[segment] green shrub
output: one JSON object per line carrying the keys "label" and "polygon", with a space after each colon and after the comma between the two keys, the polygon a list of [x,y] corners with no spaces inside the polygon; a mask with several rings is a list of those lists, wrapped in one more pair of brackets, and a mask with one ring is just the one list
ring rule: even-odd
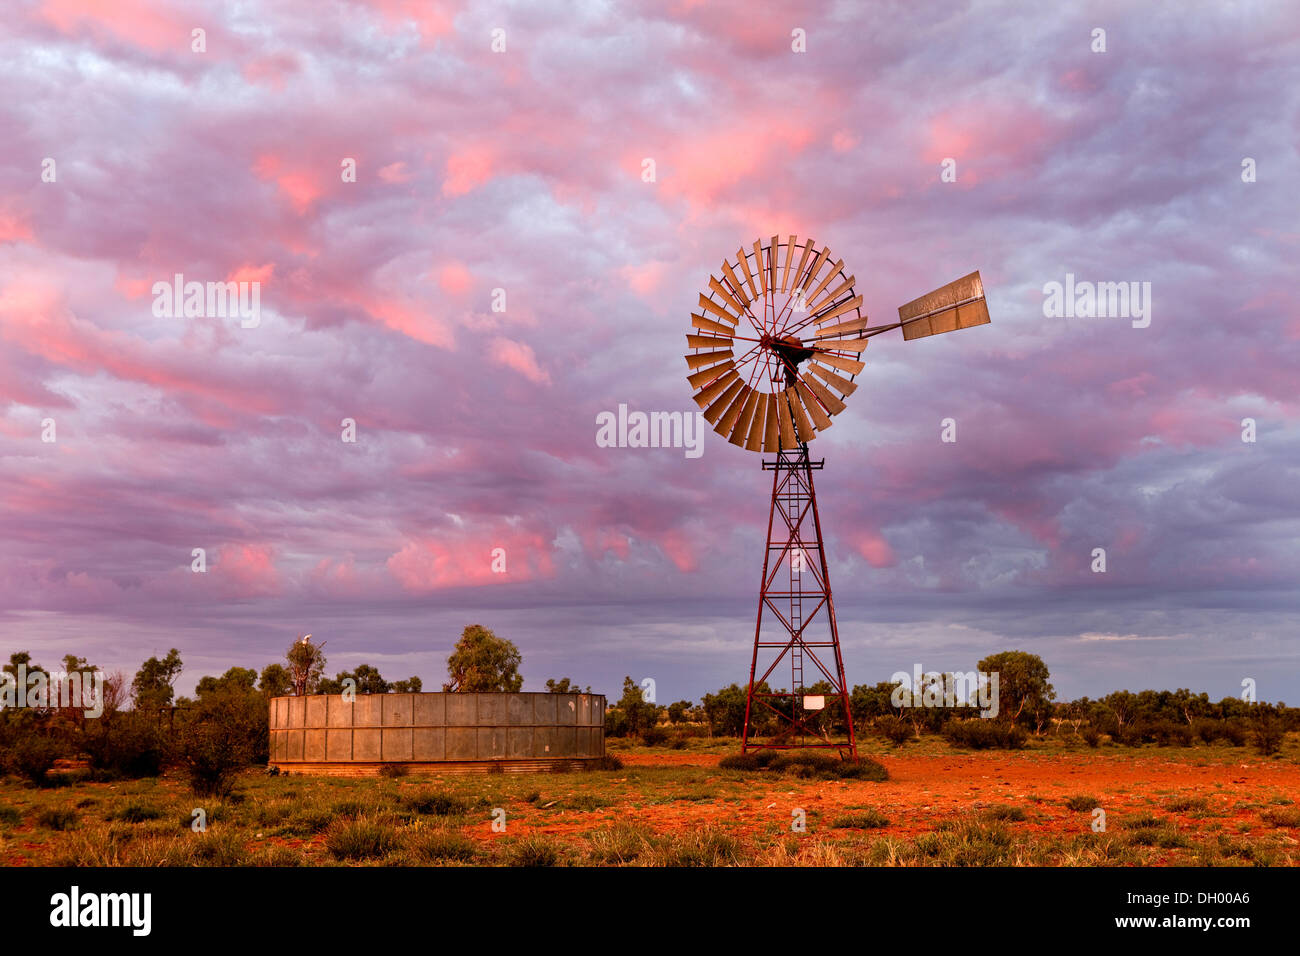
{"label": "green shrub", "polygon": [[0,824],[10,826],[16,826],[21,824],[22,820],[22,815],[20,811],[15,808],[7,806],[0,806]]}
{"label": "green shrub", "polygon": [[610,828],[596,831],[588,835],[588,856],[593,863],[602,864],[625,864],[638,859],[651,847],[653,840],[652,832],[642,825],[623,823]]}
{"label": "green shrub", "polygon": [[552,867],[557,865],[561,855],[559,849],[553,841],[546,837],[532,836],[523,839],[511,845],[507,854],[507,860],[510,865],[522,867]]}
{"label": "green shrub", "polygon": [[1264,756],[1270,756],[1280,751],[1285,737],[1285,728],[1283,722],[1273,714],[1263,714],[1254,721],[1252,729],[1252,740],[1259,753]]}
{"label": "green shrub", "polygon": [[133,824],[161,818],[163,814],[162,810],[153,805],[137,801],[130,801],[108,815],[107,820],[121,820]]}
{"label": "green shrub", "polygon": [[837,829],[871,829],[887,827],[890,822],[884,815],[873,809],[856,811],[839,816],[832,820],[830,827]]}
{"label": "green shrub", "polygon": [[38,826],[57,831],[66,831],[76,828],[78,821],[78,815],[74,810],[63,808],[52,808],[41,812],[36,819]]}
{"label": "green shrub", "polygon": [[105,778],[120,779],[136,779],[159,776],[171,757],[168,737],[157,719],[150,715],[134,711],[119,711],[105,714],[101,719],[86,721],[78,741],[79,748],[86,756],[91,769]]}
{"label": "green shrub", "polygon": [[1287,808],[1289,809],[1271,809],[1264,811],[1261,815],[1262,820],[1276,827],[1283,827],[1300,828],[1300,809]]}
{"label": "green shrub", "polygon": [[354,819],[337,821],[327,829],[324,842],[328,851],[338,859],[357,860],[381,858],[397,847],[397,837],[392,827],[365,817]]}
{"label": "green shrub", "polygon": [[434,862],[451,861],[469,863],[478,859],[480,852],[474,841],[458,833],[449,831],[421,829],[408,837],[407,846],[414,856],[421,861]]}
{"label": "green shrub", "polygon": [[454,816],[466,814],[473,808],[470,801],[455,795],[439,792],[426,792],[407,796],[403,802],[407,808],[419,814],[441,816]]}
{"label": "green shrub", "polygon": [[892,715],[886,715],[877,718],[874,725],[877,732],[892,743],[896,745],[901,745],[912,739],[915,735],[915,731],[911,722]]}
{"label": "green shrub", "polygon": [[640,735],[644,744],[651,747],[661,745],[667,741],[669,737],[669,733],[664,729],[656,725],[646,726],[641,732]]}
{"label": "green shrub", "polygon": [[12,742],[6,763],[9,769],[39,786],[47,784],[47,774],[60,755],[60,748],[54,739],[42,732],[29,729],[19,733],[16,740]]}
{"label": "green shrub", "polygon": [[585,769],[594,771],[599,770],[603,770],[610,771],[623,769],[624,765],[621,759],[614,755],[606,754],[585,763]]}
{"label": "green shrub", "polygon": [[1096,797],[1089,795],[1080,795],[1072,795],[1064,800],[1064,804],[1069,810],[1080,812],[1089,812],[1099,806],[1099,802]]}
{"label": "green shrub", "polygon": [[665,839],[657,848],[652,860],[655,864],[670,867],[710,867],[739,865],[741,858],[741,848],[737,839],[729,834],[709,827],[690,831],[678,837]]}
{"label": "green shrub", "polygon": [[719,762],[719,768],[730,770],[753,771],[760,769],[757,754],[748,753],[746,754],[733,754],[723,757]]}
{"label": "green shrub", "polygon": [[248,767],[257,748],[257,736],[261,725],[256,710],[258,697],[230,689],[209,692],[191,712],[186,714],[180,736],[179,755],[187,771],[191,788],[200,796],[227,797],[232,793],[239,774]]}
{"label": "green shrub", "polygon": [[1222,739],[1226,740],[1231,746],[1238,747],[1245,746],[1248,735],[1248,729],[1238,717],[1223,722],[1220,735]]}
{"label": "green shrub", "polygon": [[978,718],[966,720],[951,720],[943,727],[943,734],[947,740],[955,745],[975,749],[1021,749],[1027,744],[1027,734],[1024,729],[1014,724],[1001,721]]}
{"label": "green shrub", "polygon": [[1085,743],[1091,748],[1097,748],[1101,740],[1101,732],[1094,726],[1090,724],[1084,727],[1081,732],[1081,736]]}
{"label": "green shrub", "polygon": [[1021,822],[1027,819],[1027,814],[1024,808],[1008,805],[992,805],[984,810],[984,815],[988,818],[993,820]]}

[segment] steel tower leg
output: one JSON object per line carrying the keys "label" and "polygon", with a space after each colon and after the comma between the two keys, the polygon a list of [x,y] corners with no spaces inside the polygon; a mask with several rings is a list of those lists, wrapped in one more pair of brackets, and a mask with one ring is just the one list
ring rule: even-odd
{"label": "steel tower leg", "polygon": [[[796,449],[779,451],[776,461],[763,461],[763,468],[774,472],[772,495],[742,741],[742,752],[759,749],[830,748],[856,758],[856,742],[815,493],[813,471],[822,469],[824,462],[810,462],[806,443]],[[826,708],[809,710],[804,706],[808,688],[804,684],[805,670],[813,675],[815,689],[825,698]],[[840,733],[832,726],[831,703],[838,700],[845,727]],[[754,741],[761,730],[771,728],[766,742]],[[764,634],[765,611],[769,619],[769,634]],[[789,681],[789,688],[771,687]]]}

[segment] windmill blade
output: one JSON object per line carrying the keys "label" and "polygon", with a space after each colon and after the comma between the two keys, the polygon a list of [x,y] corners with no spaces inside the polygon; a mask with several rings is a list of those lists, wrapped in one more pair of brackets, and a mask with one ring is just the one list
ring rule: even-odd
{"label": "windmill blade", "polygon": [[748,387],[744,404],[729,438],[730,443],[743,447],[749,434],[755,411],[758,406],[758,400],[763,393]]}
{"label": "windmill blade", "polygon": [[810,389],[806,381],[807,376],[803,376],[797,383],[798,396],[818,432],[823,431],[831,426],[833,420],[820,405],[814,393]]}
{"label": "windmill blade", "polygon": [[749,395],[753,393],[753,389],[745,383],[726,410],[717,424],[716,431],[724,437],[729,438],[742,412]]}
{"label": "windmill blade", "polygon": [[[855,276],[848,276],[838,285],[818,302],[814,303],[809,302],[809,309],[811,314],[815,314],[828,305],[839,300],[842,295],[853,287],[855,280]],[[805,297],[809,299],[812,297]]]}
{"label": "windmill blade", "polygon": [[776,291],[776,280],[779,236],[775,235],[771,238],[768,255],[769,269],[769,289],[774,292]]}
{"label": "windmill blade", "polygon": [[756,258],[755,269],[757,275],[759,279],[761,293],[765,295],[768,290],[767,285],[767,270],[764,265],[763,258],[763,251],[759,240],[754,240],[753,249]]}
{"label": "windmill blade", "polygon": [[729,289],[718,279],[714,276],[710,276],[709,283],[709,288],[723,300],[731,309],[737,315],[745,315],[745,307],[743,303],[733,295]]}
{"label": "windmill blade", "polygon": [[779,434],[778,409],[777,395],[769,392],[768,396],[763,449],[764,453],[775,453],[781,449],[781,442]]}
{"label": "windmill blade", "polygon": [[812,358],[812,362],[819,362],[851,373],[856,375],[864,369],[866,363],[819,351],[817,351]]}
{"label": "windmill blade", "polygon": [[809,370],[829,384],[839,390],[844,397],[851,395],[857,388],[857,384],[825,368],[814,363],[809,364]]}
{"label": "windmill blade", "polygon": [[833,339],[820,343],[812,348],[818,353],[824,351],[847,351],[859,353],[865,350],[869,341],[868,337],[855,339]]}
{"label": "windmill blade", "polygon": [[790,409],[790,403],[783,394],[778,400],[775,394],[779,431],[779,444],[781,449],[792,449],[797,444]]}
{"label": "windmill blade", "polygon": [[817,298],[835,277],[841,273],[843,265],[843,260],[840,260],[832,265],[831,269],[815,288],[805,296],[806,301],[810,301]]}
{"label": "windmill blade", "polygon": [[829,247],[825,247],[817,256],[810,266],[807,274],[803,277],[802,286],[805,290],[816,280],[817,275],[830,253]]}
{"label": "windmill blade", "polygon": [[704,410],[704,415],[711,425],[715,425],[734,399],[736,395],[744,386],[744,381],[737,376],[715,400]]}
{"label": "windmill blade", "polygon": [[802,277],[807,260],[815,245],[815,239],[809,238],[806,242],[797,267],[794,273],[794,278],[793,280],[795,289],[802,288],[806,285]]}
{"label": "windmill blade", "polygon": [[697,393],[693,397],[699,407],[704,408],[733,381],[737,381],[741,377],[733,370],[728,370],[724,375],[702,389]]}
{"label": "windmill blade", "polygon": [[730,327],[714,321],[707,319],[701,315],[692,313],[692,326],[699,329],[716,334],[730,337],[734,330]]}
{"label": "windmill blade", "polygon": [[753,415],[745,445],[746,450],[757,451],[762,451],[763,445],[763,438],[765,431],[765,415],[768,405],[765,394],[756,391],[754,394],[759,398],[755,404]]}
{"label": "windmill blade", "polygon": [[693,348],[715,349],[732,347],[733,343],[731,337],[732,333],[728,332],[726,337],[714,337],[699,335],[687,334],[688,347]]}
{"label": "windmill blade", "polygon": [[831,415],[836,415],[843,411],[846,407],[845,403],[835,397],[831,391],[816,378],[810,375],[806,375],[800,380],[803,385],[812,391]]}
{"label": "windmill blade", "polygon": [[735,326],[739,321],[739,316],[731,314],[721,305],[714,302],[702,293],[699,293],[699,306],[718,318]]}
{"label": "windmill blade", "polygon": [[722,349],[714,351],[689,353],[684,356],[689,368],[694,369],[713,364],[728,358],[732,358],[734,354],[732,349]]}
{"label": "windmill blade", "polygon": [[730,283],[734,296],[740,300],[742,304],[747,306],[752,300],[751,296],[746,295],[744,287],[740,280],[729,263],[724,261],[722,268]]}
{"label": "windmill blade", "polygon": [[818,315],[813,320],[815,324],[820,325],[847,312],[851,311],[860,307],[864,298],[860,295],[842,302],[834,308],[824,314]]}
{"label": "windmill blade", "polygon": [[820,342],[834,336],[849,332],[859,331],[865,329],[869,320],[865,316],[843,322],[826,328],[819,329],[814,339]]}
{"label": "windmill blade", "polygon": [[694,373],[688,376],[688,381],[693,389],[697,389],[721,375],[728,370],[734,368],[734,362],[729,359],[723,363]]}
{"label": "windmill blade", "polygon": [[788,287],[791,265],[796,237],[792,234],[788,237],[786,257],[782,275],[781,290],[783,294],[788,291]]}
{"label": "windmill blade", "polygon": [[747,284],[751,293],[751,300],[759,298],[759,296],[749,269],[747,258],[745,251],[742,246],[737,252],[738,264],[742,270]]}
{"label": "windmill blade", "polygon": [[981,278],[978,270],[899,307],[899,316],[905,341],[991,323]]}
{"label": "windmill blade", "polygon": [[810,441],[816,437],[816,433],[807,415],[796,388],[788,387],[783,393],[784,399],[783,403],[789,407],[798,439],[805,442]]}

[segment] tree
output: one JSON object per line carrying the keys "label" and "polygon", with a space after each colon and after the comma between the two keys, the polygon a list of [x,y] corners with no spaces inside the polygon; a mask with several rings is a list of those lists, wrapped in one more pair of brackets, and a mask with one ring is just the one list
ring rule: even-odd
{"label": "tree", "polygon": [[520,652],[511,641],[498,637],[489,629],[477,624],[466,626],[447,663],[449,680],[444,686],[444,691],[481,693],[500,692],[519,692],[524,678],[517,672],[522,660]]}
{"label": "tree", "polygon": [[622,696],[615,706],[626,717],[626,729],[628,733],[643,733],[647,728],[654,727],[658,720],[659,710],[657,706],[645,701],[643,689],[629,676],[625,676]]}
{"label": "tree", "polygon": [[283,665],[276,663],[265,666],[260,676],[259,689],[267,699],[288,695],[292,687],[292,682],[290,673]]}
{"label": "tree", "polygon": [[173,647],[161,661],[155,655],[145,661],[135,676],[131,686],[135,707],[142,710],[157,709],[171,706],[174,692],[174,684],[182,670],[183,666],[178,650]]}
{"label": "tree", "polygon": [[323,675],[326,659],[323,653],[324,641],[319,645],[312,644],[309,635],[293,640],[286,652],[291,685],[294,696],[301,696],[315,693]]}
{"label": "tree", "polygon": [[422,681],[417,675],[410,678],[394,682],[391,687],[392,692],[397,693],[420,693],[422,690]]}
{"label": "tree", "polygon": [[999,674],[998,699],[999,715],[1014,723],[1023,717],[1041,722],[1043,714],[1050,713],[1050,702],[1055,699],[1055,690],[1049,682],[1049,670],[1041,658],[1036,655],[1018,651],[1007,651],[985,657],[977,665],[981,672]]}
{"label": "tree", "polygon": [[551,678],[546,681],[545,685],[547,693],[593,693],[590,686],[583,690],[567,676],[558,680]]}
{"label": "tree", "polygon": [[681,724],[689,719],[690,712],[693,707],[693,702],[688,700],[682,700],[670,704],[668,707],[668,717],[671,723],[675,725]]}

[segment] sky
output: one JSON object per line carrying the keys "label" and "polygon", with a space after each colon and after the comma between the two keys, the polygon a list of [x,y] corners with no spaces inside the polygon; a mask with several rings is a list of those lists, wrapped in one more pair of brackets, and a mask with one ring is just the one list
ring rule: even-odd
{"label": "sky", "polygon": [[[1300,244],[1300,10],[1287,3],[499,3],[15,0],[0,27],[0,653],[26,649],[48,667],[72,652],[111,672],[178,647],[186,665],[178,690],[235,665],[263,668],[302,632],[324,641],[331,672],[370,662],[392,680],[416,674],[434,689],[461,628],[479,622],[520,646],[526,691],[562,675],[616,697],[624,676],[655,679],[659,701],[691,699],[748,675],[771,479],[759,458],[708,431],[698,458],[679,448],[600,448],[595,424],[603,411],[695,411],[682,354],[696,296],[738,247],[775,234],[817,238],[842,258],[875,325],[907,301],[978,268],[992,324],[905,343],[898,332],[874,337],[848,408],[811,447],[849,684],[876,683],[897,671],[971,669],[987,654],[1016,648],[1043,656],[1062,698],[1155,686],[1234,696],[1253,677],[1261,699],[1300,702],[1296,575],[1300,574],[1300,319],[1293,272]],[[1150,283],[1150,320],[1045,315],[1045,286],[1074,281]],[[167,314],[154,288],[184,281],[259,283],[258,317]]]}

